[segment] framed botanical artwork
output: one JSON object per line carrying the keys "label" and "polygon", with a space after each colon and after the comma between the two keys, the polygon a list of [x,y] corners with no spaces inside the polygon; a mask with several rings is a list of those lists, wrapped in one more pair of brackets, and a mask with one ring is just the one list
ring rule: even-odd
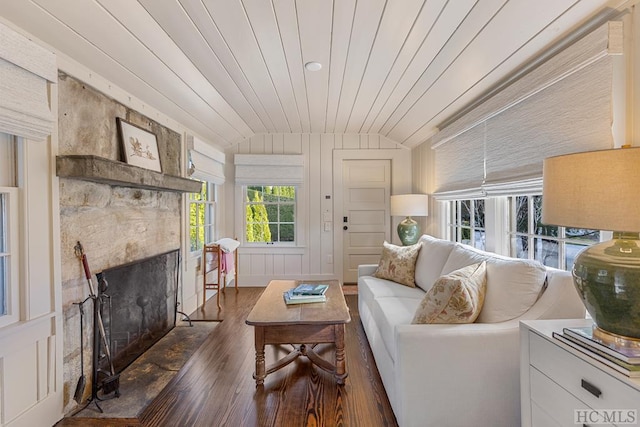
{"label": "framed botanical artwork", "polygon": [[160,162],[156,135],[144,129],[126,121],[120,118],[116,118],[119,135],[125,162],[129,164],[159,172],[162,172]]}

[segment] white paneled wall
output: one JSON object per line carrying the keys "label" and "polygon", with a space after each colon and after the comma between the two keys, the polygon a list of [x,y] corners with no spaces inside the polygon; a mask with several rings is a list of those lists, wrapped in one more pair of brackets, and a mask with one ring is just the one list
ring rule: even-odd
{"label": "white paneled wall", "polygon": [[[334,153],[338,150],[357,150],[363,153],[370,151],[373,157],[379,158],[380,150],[400,150],[406,154],[406,164],[391,165],[404,170],[401,175],[407,175],[398,181],[397,186],[408,185],[411,179],[410,170],[409,151],[390,140],[377,134],[339,134],[302,133],[298,134],[258,134],[242,143],[227,153],[230,157],[234,154],[303,154],[305,167],[305,183],[298,194],[302,202],[297,213],[301,226],[297,230],[297,247],[240,247],[239,252],[239,286],[264,286],[272,278],[308,279],[341,279],[340,261],[334,259],[335,253],[334,242],[342,226],[333,222],[335,202],[342,194],[334,194]],[[241,190],[234,182],[233,158],[227,158],[227,164],[224,203],[226,235],[241,237],[244,224]],[[329,230],[325,230],[326,217],[331,218]]]}
{"label": "white paneled wall", "polygon": [[[435,152],[431,147],[430,139],[424,143],[412,149],[411,155],[412,163],[412,189],[414,193],[427,194],[433,194],[435,187]],[[439,216],[441,210],[438,206],[434,198],[430,198],[429,203],[429,210],[428,217],[414,218],[419,222],[422,232],[426,233],[439,237],[443,237],[444,227]]]}

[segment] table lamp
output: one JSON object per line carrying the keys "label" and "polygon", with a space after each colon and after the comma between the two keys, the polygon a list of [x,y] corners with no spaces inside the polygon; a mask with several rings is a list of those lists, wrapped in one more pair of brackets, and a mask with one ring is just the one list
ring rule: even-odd
{"label": "table lamp", "polygon": [[404,246],[412,245],[417,243],[420,237],[420,231],[418,223],[410,217],[415,216],[428,216],[428,195],[422,194],[405,194],[403,195],[392,195],[390,199],[391,207],[391,216],[405,216],[406,218],[398,224],[397,229],[398,236]]}
{"label": "table lamp", "polygon": [[622,345],[635,347],[640,345],[640,248],[639,244],[640,220],[640,148],[621,148],[564,155],[545,159],[543,169],[542,223],[571,227],[613,231],[613,239],[587,247],[576,258],[572,273],[576,288],[595,324],[594,333],[604,340]]}

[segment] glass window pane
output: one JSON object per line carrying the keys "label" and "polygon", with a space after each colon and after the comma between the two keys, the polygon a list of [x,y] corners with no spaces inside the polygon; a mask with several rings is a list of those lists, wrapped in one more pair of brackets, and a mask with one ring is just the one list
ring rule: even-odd
{"label": "glass window pane", "polygon": [[294,222],[294,205],[290,204],[280,205],[279,210],[280,215],[279,218],[280,222]]}
{"label": "glass window pane", "polygon": [[450,224],[455,225],[457,225],[458,217],[458,208],[459,202],[455,201],[451,202],[451,213]]}
{"label": "glass window pane", "polygon": [[263,240],[266,242],[275,242],[279,241],[278,224],[272,223],[268,225],[269,232],[269,236],[270,236],[269,240]]}
{"label": "glass window pane", "polygon": [[557,237],[559,236],[558,227],[556,226],[543,224],[541,216],[542,210],[542,196],[538,195],[533,197],[534,214],[534,226],[535,228],[534,233],[538,235],[544,236]]}
{"label": "glass window pane", "polygon": [[566,270],[571,271],[576,258],[581,251],[587,247],[587,245],[582,245],[569,243],[565,243],[565,260]]}
{"label": "glass window pane", "polygon": [[485,228],[485,200],[475,200],[474,207],[474,224],[476,228]]}
{"label": "glass window pane", "polygon": [[279,221],[278,216],[278,205],[276,204],[270,204],[264,206],[265,211],[266,219],[269,222],[277,222]]}
{"label": "glass window pane", "polygon": [[474,233],[474,247],[481,250],[485,250],[485,231],[475,230]]}
{"label": "glass window pane", "polygon": [[514,219],[516,232],[523,233],[528,233],[528,210],[529,212],[528,203],[528,196],[518,196],[513,198],[515,205],[513,209],[514,215]]}
{"label": "glass window pane", "polygon": [[460,205],[461,213],[461,224],[459,225],[467,225],[467,226],[471,225],[471,201],[469,200],[463,200],[465,201],[461,201]]}
{"label": "glass window pane", "polygon": [[600,242],[600,231],[598,230],[585,229],[571,228],[565,228],[565,234],[566,238],[573,240],[577,240],[583,242],[587,242],[592,244]]}
{"label": "glass window pane", "polygon": [[540,262],[546,266],[558,268],[559,264],[559,253],[558,249],[559,245],[559,242],[545,239],[536,238],[534,241],[534,248],[535,254],[534,259]]}
{"label": "glass window pane", "polygon": [[293,242],[295,241],[294,236],[294,224],[281,224],[280,227],[280,241],[285,242]]}
{"label": "glass window pane", "polygon": [[460,238],[460,242],[464,244],[471,244],[471,229],[466,227],[461,227],[460,230],[461,234]]}
{"label": "glass window pane", "polygon": [[523,259],[529,259],[529,240],[527,236],[514,236],[511,240],[512,248],[512,252],[513,256]]}

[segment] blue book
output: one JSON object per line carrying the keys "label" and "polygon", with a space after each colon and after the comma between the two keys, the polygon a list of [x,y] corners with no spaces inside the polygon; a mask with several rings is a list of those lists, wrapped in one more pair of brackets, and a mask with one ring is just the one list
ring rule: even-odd
{"label": "blue book", "polygon": [[291,292],[292,296],[317,296],[324,295],[329,285],[325,284],[311,284],[303,283],[294,288]]}

